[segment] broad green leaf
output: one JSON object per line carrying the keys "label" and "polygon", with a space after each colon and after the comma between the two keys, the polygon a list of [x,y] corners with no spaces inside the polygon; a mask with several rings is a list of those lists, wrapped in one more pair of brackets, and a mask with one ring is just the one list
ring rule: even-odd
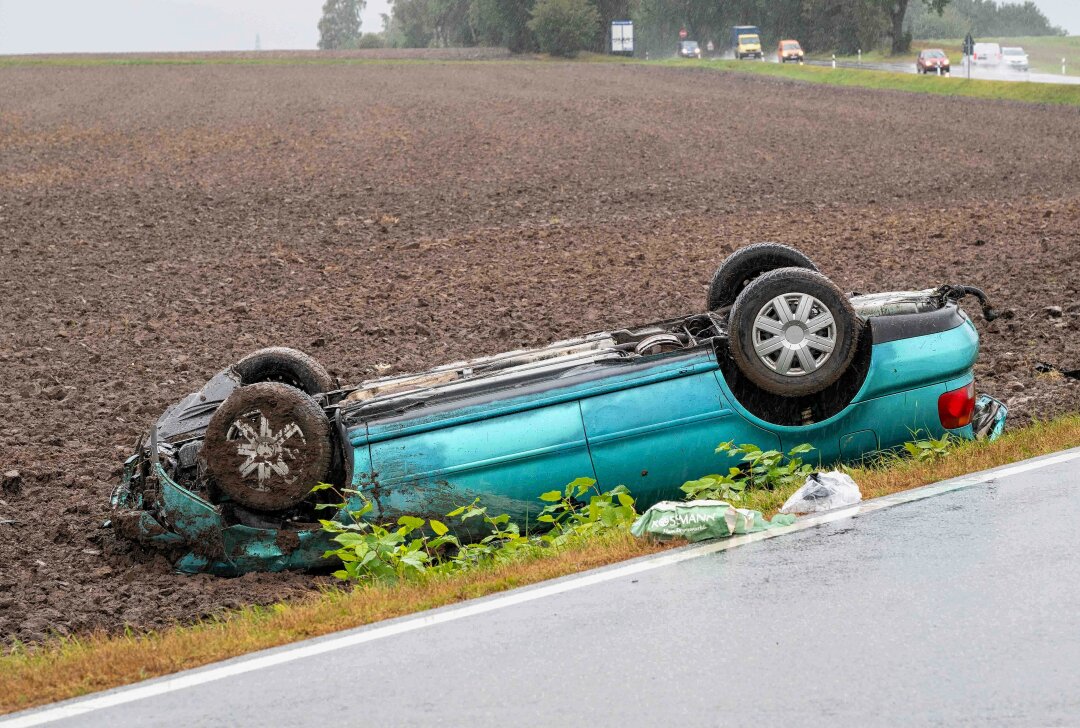
{"label": "broad green leaf", "polygon": [[397,521],[397,525],[404,526],[409,531],[415,530],[424,526],[424,519],[406,515],[400,517]]}
{"label": "broad green leaf", "polygon": [[436,535],[440,537],[444,535],[449,531],[448,527],[441,522],[434,519],[429,520],[429,525],[431,529]]}
{"label": "broad green leaf", "polygon": [[547,502],[556,502],[562,500],[563,495],[562,491],[558,490],[554,490],[543,493],[539,496],[540,500]]}

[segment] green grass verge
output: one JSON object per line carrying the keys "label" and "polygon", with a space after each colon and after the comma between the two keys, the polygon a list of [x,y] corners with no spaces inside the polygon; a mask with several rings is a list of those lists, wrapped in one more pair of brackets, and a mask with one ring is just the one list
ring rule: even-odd
{"label": "green grass verge", "polygon": [[680,61],[671,59],[651,63],[672,67],[705,68],[719,72],[754,74],[835,86],[896,90],[917,93],[1046,104],[1080,106],[1080,85],[1073,85],[981,80],[969,80],[956,75],[949,77],[925,76],[869,70],[787,65],[746,61]]}
{"label": "green grass verge", "polygon": [[[632,538],[625,530],[603,533],[585,543],[540,556],[397,585],[378,585],[352,590],[334,588],[305,599],[264,607],[246,607],[197,624],[144,634],[107,635],[99,634],[57,638],[37,646],[16,646],[0,657],[0,714],[73,697],[187,669],[261,649],[453,603],[659,551],[670,546]],[[995,442],[960,443],[946,458],[930,462],[920,462],[889,456],[851,471],[865,498],[885,495],[973,472],[1080,445],[1080,413],[1009,432]],[[771,515],[794,490],[795,486],[779,490],[751,493],[738,504]]]}

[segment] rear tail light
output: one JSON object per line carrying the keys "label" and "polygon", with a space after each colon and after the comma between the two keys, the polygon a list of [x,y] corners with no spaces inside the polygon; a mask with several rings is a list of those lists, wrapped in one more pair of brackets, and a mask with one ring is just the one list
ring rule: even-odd
{"label": "rear tail light", "polygon": [[974,381],[962,388],[946,392],[939,397],[938,404],[938,411],[940,421],[944,429],[955,429],[964,427],[970,424],[975,406],[975,394]]}

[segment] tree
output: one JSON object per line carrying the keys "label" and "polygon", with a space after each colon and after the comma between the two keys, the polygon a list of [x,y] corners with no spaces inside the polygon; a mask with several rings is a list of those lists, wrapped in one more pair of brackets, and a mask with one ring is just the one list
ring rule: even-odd
{"label": "tree", "polygon": [[516,53],[536,50],[536,40],[532,30],[528,27],[534,0],[471,0],[469,10],[469,19],[477,40],[480,44],[496,47],[505,47]]}
{"label": "tree", "polygon": [[396,40],[402,47],[415,48],[422,48],[431,46],[435,36],[435,32],[432,9],[428,0],[394,0],[391,7],[391,23]]}
{"label": "tree", "polygon": [[320,35],[318,47],[325,50],[355,48],[360,39],[361,13],[366,4],[366,0],[326,0],[323,6],[323,14],[318,24]]}
{"label": "tree", "polygon": [[538,0],[532,11],[532,18],[527,25],[534,33],[542,51],[555,55],[571,57],[588,46],[593,39],[600,20],[599,14],[594,6],[587,0]]}
{"label": "tree", "polygon": [[[903,53],[910,49],[911,37],[910,33],[905,33],[903,27],[909,4],[909,0],[883,0],[883,5],[890,22],[890,36],[892,43],[891,49],[893,54]],[[935,11],[940,17],[950,0],[921,0],[922,4],[928,9]]]}

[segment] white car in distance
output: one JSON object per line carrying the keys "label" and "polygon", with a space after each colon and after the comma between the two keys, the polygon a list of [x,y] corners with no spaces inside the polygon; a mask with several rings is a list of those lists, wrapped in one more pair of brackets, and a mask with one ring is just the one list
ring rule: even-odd
{"label": "white car in distance", "polygon": [[1002,47],[1001,51],[1003,63],[1009,70],[1013,70],[1025,72],[1029,70],[1029,58],[1023,48],[1019,47]]}
{"label": "white car in distance", "polygon": [[1002,51],[1000,45],[996,43],[975,43],[972,58],[975,65],[997,66],[1002,62]]}

